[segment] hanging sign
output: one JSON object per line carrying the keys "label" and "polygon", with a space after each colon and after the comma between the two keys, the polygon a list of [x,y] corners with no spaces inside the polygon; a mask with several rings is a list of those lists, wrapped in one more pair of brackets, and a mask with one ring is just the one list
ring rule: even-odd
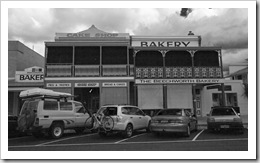
{"label": "hanging sign", "polygon": [[46,87],[71,87],[71,83],[48,83],[47,82]]}
{"label": "hanging sign", "polygon": [[125,82],[106,82],[101,84],[103,85],[101,86],[106,87],[126,87],[127,85],[127,83]]}
{"label": "hanging sign", "polygon": [[190,84],[194,83],[194,84],[196,83],[201,84],[206,83],[204,84],[211,83],[224,83],[224,79],[136,79],[135,82],[137,84],[186,84],[184,83]]}
{"label": "hanging sign", "polygon": [[75,87],[99,87],[99,83],[75,83]]}

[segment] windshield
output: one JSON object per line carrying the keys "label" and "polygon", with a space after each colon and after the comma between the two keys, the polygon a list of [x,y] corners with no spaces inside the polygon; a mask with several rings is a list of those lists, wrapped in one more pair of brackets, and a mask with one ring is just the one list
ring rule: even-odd
{"label": "windshield", "polygon": [[213,108],[211,115],[214,116],[231,115],[235,115],[235,111],[234,113],[233,109],[229,108],[215,108],[214,110]]}
{"label": "windshield", "polygon": [[181,116],[182,114],[182,109],[166,109],[168,110],[163,110],[158,113],[157,115],[168,115]]}

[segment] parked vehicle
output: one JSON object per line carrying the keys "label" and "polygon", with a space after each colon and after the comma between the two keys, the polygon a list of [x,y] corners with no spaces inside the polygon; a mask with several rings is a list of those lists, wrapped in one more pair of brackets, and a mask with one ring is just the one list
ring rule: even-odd
{"label": "parked vehicle", "polygon": [[164,132],[179,133],[184,133],[185,136],[189,137],[191,133],[191,131],[196,130],[197,130],[197,120],[195,116],[191,114],[191,109],[178,108],[175,108],[171,109],[163,109],[158,112],[153,118],[152,116],[151,124],[150,128],[152,132],[159,135],[159,134]]}
{"label": "parked vehicle", "polygon": [[17,127],[17,121],[18,117],[12,114],[8,114],[8,136],[12,136],[16,134],[18,134]]}
{"label": "parked vehicle", "polygon": [[[144,114],[144,112],[139,108],[135,106],[127,105],[105,105],[107,106],[102,106],[97,112],[97,114],[104,114],[105,116],[109,116],[113,118],[114,121],[113,128],[110,132],[122,132],[123,136],[127,138],[132,136],[133,132],[133,131],[137,130],[146,129],[147,131],[151,130],[149,129],[151,118],[151,117]],[[100,136],[105,136],[108,132],[101,129],[101,130],[98,131]]]}
{"label": "parked vehicle", "polygon": [[215,131],[223,130],[224,129],[236,129],[242,133],[243,133],[243,126],[242,119],[239,115],[233,108],[233,107],[228,106],[222,107],[223,106],[219,106],[217,107],[212,107],[210,113],[208,114],[207,121],[207,126],[208,130]]}
{"label": "parked vehicle", "polygon": [[18,129],[23,132],[32,133],[33,136],[38,137],[42,136],[46,134],[53,138],[59,138],[63,136],[64,130],[69,129],[73,129],[79,133],[83,132],[85,129],[85,121],[90,115],[81,103],[76,101],[66,99],[72,96],[66,93],[56,92],[51,90],[43,89],[37,89],[33,89],[21,92],[20,95],[25,101],[21,109],[20,114],[18,118]]}

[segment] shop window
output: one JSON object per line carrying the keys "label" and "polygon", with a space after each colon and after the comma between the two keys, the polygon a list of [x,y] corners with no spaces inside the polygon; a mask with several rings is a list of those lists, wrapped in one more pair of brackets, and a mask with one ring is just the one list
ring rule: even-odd
{"label": "shop window", "polygon": [[100,47],[75,47],[75,65],[99,65],[100,63]]}
{"label": "shop window", "polygon": [[158,51],[139,51],[136,55],[135,61],[136,61],[135,63],[137,67],[162,67],[163,65],[163,59],[162,54]]}
{"label": "shop window", "polygon": [[182,66],[191,67],[192,65],[192,61],[191,54],[189,52],[185,51],[169,51],[171,52],[167,52],[165,58],[165,63],[166,67],[179,67],[177,66],[182,67]]}
{"label": "shop window", "polygon": [[218,52],[214,51],[197,51],[194,55],[194,66],[198,66],[203,67],[203,66],[210,67],[219,66],[219,61]]}
{"label": "shop window", "polygon": [[124,46],[120,47],[121,46],[117,47],[110,47],[112,46],[107,47],[103,46],[105,47],[102,47],[102,64],[107,65],[124,64],[126,65],[127,63],[127,47]]}
{"label": "shop window", "polygon": [[60,47],[48,47],[47,56],[47,64],[49,63],[62,64],[66,63],[68,64],[72,64],[73,52],[73,47],[67,47],[64,46]]}

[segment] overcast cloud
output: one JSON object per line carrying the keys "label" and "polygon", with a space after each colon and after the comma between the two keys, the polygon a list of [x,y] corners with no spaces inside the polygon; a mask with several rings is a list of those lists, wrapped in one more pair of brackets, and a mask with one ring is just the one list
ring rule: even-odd
{"label": "overcast cloud", "polygon": [[180,36],[187,35],[189,31],[193,31],[194,35],[202,35],[202,46],[216,46],[224,48],[222,52],[224,65],[240,62],[244,62],[248,57],[248,18],[247,9],[236,8],[230,9],[220,8],[222,9],[212,8],[190,9],[186,16],[181,16],[181,8],[171,8],[167,9],[163,8],[157,9],[151,8],[119,9],[121,8],[93,9],[50,9],[38,8],[30,9],[28,8],[22,9],[15,8],[8,11],[8,34],[9,40],[18,40],[39,53],[39,54],[44,55],[44,41],[54,41],[55,33],[68,33],[79,32],[88,29],[92,24],[101,30],[108,32],[128,33],[132,35],[173,36]]}

